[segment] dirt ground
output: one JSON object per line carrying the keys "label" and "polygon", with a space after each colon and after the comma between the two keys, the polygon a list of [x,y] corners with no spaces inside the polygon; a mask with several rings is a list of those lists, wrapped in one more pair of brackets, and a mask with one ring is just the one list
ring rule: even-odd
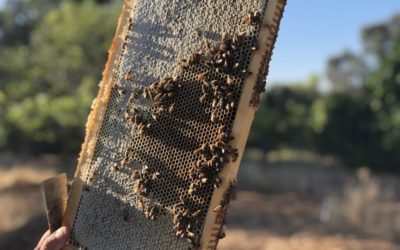
{"label": "dirt ground", "polygon": [[400,245],[392,242],[379,239],[368,238],[352,233],[341,233],[333,231],[327,226],[319,222],[319,202],[308,197],[294,193],[278,194],[265,194],[249,191],[243,191],[238,193],[237,200],[231,202],[228,214],[228,224],[226,230],[226,238],[222,239],[219,244],[219,249],[236,249],[293,250],[391,250],[400,249]]}
{"label": "dirt ground", "polygon": [[[239,191],[236,200],[231,203],[227,220],[226,237],[220,241],[219,249],[255,249],[278,250],[390,250],[400,249],[400,244],[380,239],[369,238],[354,233],[334,231],[319,221],[319,201],[306,196],[294,193],[274,194],[265,194],[253,191]],[[41,235],[47,228],[38,180],[41,180],[54,173],[50,171],[40,173],[40,179],[34,173],[27,170],[18,173],[8,172],[0,172],[0,249],[19,250],[32,249]]]}

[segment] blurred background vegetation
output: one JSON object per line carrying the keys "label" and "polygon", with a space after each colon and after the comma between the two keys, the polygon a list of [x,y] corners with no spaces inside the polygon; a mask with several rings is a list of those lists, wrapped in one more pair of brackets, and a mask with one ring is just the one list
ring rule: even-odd
{"label": "blurred background vegetation", "polygon": [[[400,15],[395,15],[382,22],[366,26],[360,32],[363,51],[357,52],[348,50],[328,58],[324,75],[311,75],[308,80],[281,84],[267,84],[267,91],[263,96],[253,124],[238,179],[240,192],[229,213],[227,239],[221,242],[221,249],[266,249],[279,250],[296,249],[391,250],[400,248],[400,89]],[[98,86],[115,30],[122,0],[0,0],[0,249],[31,249],[48,226],[41,203],[40,183],[43,179],[65,171],[72,175],[84,136],[84,128],[93,98],[97,93]],[[293,69],[287,68],[287,74],[291,74]]]}
{"label": "blurred background vegetation", "polygon": [[[67,1],[53,0],[7,0],[0,12],[0,149],[20,153],[38,154],[51,153],[75,155],[79,152],[83,137],[84,127],[91,103],[97,91],[97,87],[115,29],[121,1],[102,0],[92,1],[72,0]],[[349,51],[336,55],[328,60],[326,74],[330,83],[329,90],[321,91],[319,78],[312,75],[308,81],[269,87],[260,104],[247,146],[260,150],[265,155],[272,150],[289,149],[293,150],[304,149],[317,154],[333,156],[347,168],[367,166],[376,171],[400,173],[400,123],[400,16],[396,16],[382,23],[368,26],[362,30],[364,52],[359,54]]]}

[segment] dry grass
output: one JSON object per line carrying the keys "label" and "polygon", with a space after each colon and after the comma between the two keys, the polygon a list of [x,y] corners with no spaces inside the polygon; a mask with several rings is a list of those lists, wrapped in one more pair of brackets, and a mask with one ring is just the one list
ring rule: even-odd
{"label": "dry grass", "polygon": [[[284,181],[294,181],[301,179],[301,184],[292,186],[295,190],[304,192],[291,192],[286,189],[280,193],[248,191],[242,191],[238,193],[237,200],[233,201],[229,209],[228,218],[227,237],[220,241],[219,249],[255,249],[278,250],[390,250],[400,249],[400,245],[394,242],[395,236],[400,234],[400,204],[390,190],[396,187],[400,182],[393,178],[393,184],[389,185],[387,179],[366,178],[361,174],[358,181],[343,186],[344,195],[336,197],[334,202],[329,206],[329,220],[322,223],[320,219],[321,211],[328,208],[321,206],[321,198],[311,195],[306,191],[320,189],[321,179],[325,180],[326,175],[307,173],[303,168],[294,174],[288,169],[275,175],[267,176],[269,172],[259,171],[255,176],[260,179],[260,185],[272,179],[282,187]],[[2,159],[0,155],[0,249],[31,249],[45,229],[46,222],[39,183],[45,179],[56,174],[56,166],[59,161],[46,158],[38,161],[17,161],[13,164],[2,165]],[[307,175],[313,177],[311,181],[307,182]],[[238,181],[249,180],[244,177]],[[333,186],[326,190],[337,189]],[[387,184],[383,188],[382,183]]]}
{"label": "dry grass", "polygon": [[56,171],[53,169],[34,169],[30,167],[24,166],[17,166],[10,169],[0,169],[0,190],[6,189],[20,185],[35,184],[41,183],[42,181],[55,175],[56,175]]}
{"label": "dry grass", "polygon": [[222,240],[219,245],[219,249],[224,250],[242,250],[246,249],[261,250],[397,250],[400,246],[384,240],[374,239],[364,239],[353,236],[349,236],[341,234],[327,235],[319,235],[315,233],[299,233],[287,236],[277,235],[255,231],[246,231],[237,229],[227,230],[227,235],[226,239]]}
{"label": "dry grass", "polygon": [[355,178],[347,182],[343,189],[342,195],[332,195],[328,204],[324,207],[323,211],[328,217],[327,223],[335,227],[342,227],[344,225],[364,234],[364,235],[377,237],[385,239],[399,240],[400,230],[400,203],[397,191],[399,187],[399,180],[393,177],[385,176],[372,176],[367,168],[360,168],[357,172]]}
{"label": "dry grass", "polygon": [[376,250],[393,250],[400,249],[400,245],[387,240],[372,237],[366,238],[353,232],[346,233],[332,230],[328,225],[322,224],[319,220],[320,203],[306,196],[293,193],[281,194],[264,194],[253,192],[240,192],[236,201],[232,202],[229,212],[228,219],[227,235],[225,239],[221,240],[219,246],[220,249],[253,249],[276,250]]}
{"label": "dry grass", "polygon": [[33,159],[14,158],[9,160],[10,156],[2,154],[0,158],[0,234],[3,233],[9,232],[23,226],[32,218],[44,213],[44,206],[42,203],[42,197],[39,184],[44,180],[56,174],[55,165],[59,160],[49,156],[38,159]]}

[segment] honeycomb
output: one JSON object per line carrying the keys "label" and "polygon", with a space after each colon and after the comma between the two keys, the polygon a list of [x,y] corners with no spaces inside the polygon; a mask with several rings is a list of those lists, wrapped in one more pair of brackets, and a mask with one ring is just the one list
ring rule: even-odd
{"label": "honeycomb", "polygon": [[[82,185],[73,183],[79,195],[72,195],[77,202],[70,202],[67,207],[75,211],[68,219],[72,227],[69,247],[88,249],[166,249],[215,248],[223,234],[222,229],[223,219],[230,197],[233,179],[226,174],[232,166],[237,165],[243,148],[236,148],[232,135],[243,90],[250,75],[254,75],[258,82],[254,84],[253,98],[246,104],[250,107],[258,96],[266,74],[267,62],[255,72],[249,72],[253,54],[257,52],[260,41],[260,25],[269,6],[273,4],[275,22],[273,27],[278,27],[285,1],[228,1],[224,0],[196,1],[181,1],[161,0],[157,1],[136,1],[133,6],[133,1],[127,1],[123,10],[122,21],[123,35],[117,33],[116,38],[120,45],[120,54],[112,59],[112,81],[97,134],[84,142],[94,149],[88,160],[79,163],[76,177],[83,181]],[[217,207],[210,207],[221,189],[226,189]],[[269,61],[273,43],[262,54],[263,61]],[[211,212],[216,216],[215,226],[206,224]],[[205,234],[207,225],[215,231],[211,236]],[[275,40],[275,32],[270,35]]]}

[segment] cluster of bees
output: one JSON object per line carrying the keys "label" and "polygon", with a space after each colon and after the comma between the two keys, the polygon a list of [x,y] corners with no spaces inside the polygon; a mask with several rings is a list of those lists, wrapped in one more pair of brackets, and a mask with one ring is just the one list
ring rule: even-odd
{"label": "cluster of bees", "polygon": [[184,196],[180,196],[180,202],[173,206],[173,229],[175,230],[177,238],[183,239],[184,238],[189,240],[195,247],[199,247],[199,240],[198,236],[194,232],[198,225],[199,221],[199,217],[201,213],[201,210],[194,211],[192,210],[188,200]]}
{"label": "cluster of bees", "polygon": [[161,214],[161,209],[162,211],[161,207],[154,205],[150,206],[148,206],[144,213],[146,218],[151,220],[155,220],[157,217],[157,216]]}
{"label": "cluster of bees", "polygon": [[[217,119],[217,109],[223,109],[230,111],[235,107],[235,77],[248,77],[251,73],[242,67],[243,63],[237,55],[244,37],[245,33],[235,33],[232,37],[223,34],[220,42],[213,48],[206,39],[204,43],[208,53],[196,52],[186,58],[182,59],[178,65],[182,70],[188,70],[192,65],[199,64],[208,70],[197,74],[197,80],[201,82],[201,86],[202,94],[199,100],[202,103],[209,102],[212,108],[211,119],[214,123]],[[198,191],[203,185],[210,184],[217,189],[222,181],[219,175],[225,164],[231,161],[236,161],[238,157],[238,150],[232,147],[229,143],[233,138],[229,129],[223,125],[219,129],[215,144],[204,143],[197,149],[194,152],[198,159],[194,165],[189,169],[189,175],[192,181],[189,186],[188,194],[192,195]],[[196,247],[198,242],[196,241],[197,237],[192,230],[198,221],[201,210],[193,212],[188,207],[188,201],[181,196],[180,202],[175,205],[173,210],[174,218],[174,229],[178,238],[188,238]],[[228,193],[214,210],[221,218],[225,214],[230,197]],[[258,23],[260,19],[260,15],[249,11],[244,18],[243,22],[249,25],[254,25]],[[211,79],[212,69],[225,76],[225,79]],[[217,236],[222,239],[225,235],[222,227]],[[250,49],[253,51],[257,50],[259,46],[255,45]],[[231,187],[227,190],[230,194]]]}
{"label": "cluster of bees", "polygon": [[[231,162],[229,160],[236,161],[238,157],[238,150],[234,148],[228,143],[234,138],[229,134],[231,134],[225,126],[221,126],[219,129],[217,139],[214,144],[208,144],[207,142],[193,152],[199,157],[195,164],[190,168],[189,173],[190,177],[192,180],[188,192],[189,196],[193,194],[206,184],[210,184],[217,189],[222,181],[219,175],[226,163]],[[187,238],[192,242],[194,246],[198,246],[198,236],[194,234],[193,230],[197,225],[199,216],[201,215],[201,210],[194,211],[190,210],[189,201],[181,196],[179,203],[175,204],[173,211],[174,217],[173,221],[174,225],[174,229],[178,238]]]}
{"label": "cluster of bees", "polygon": [[[170,113],[174,112],[175,107],[174,98],[177,89],[181,87],[179,81],[179,77],[166,77],[160,81],[152,83],[148,88],[144,90],[143,95],[144,98],[150,97],[153,101],[153,105],[156,111],[154,112],[158,113],[162,112],[166,110]],[[155,117],[152,118],[156,119]]]}
{"label": "cluster of bees", "polygon": [[[139,89],[141,88],[136,88],[133,95],[131,97],[128,105],[124,112],[125,119],[132,123],[140,135],[141,134],[145,134],[151,127],[153,122],[157,121],[158,114],[164,111],[171,113],[175,110],[174,96],[175,96],[177,89],[181,87],[178,77],[167,77],[151,84],[147,88]],[[139,94],[145,99],[151,100],[153,108],[147,110],[143,109],[139,109],[137,105],[135,105]],[[125,77],[128,82],[132,79],[132,74],[129,70]],[[126,94],[122,88],[117,86],[118,91],[120,95]]]}
{"label": "cluster of bees", "polygon": [[[147,164],[141,164],[140,170],[131,170],[131,177],[135,183],[134,193],[138,195],[139,197],[138,207],[144,212],[145,217],[151,220],[155,220],[161,213],[163,209],[158,205],[154,205],[156,204],[146,206],[143,198],[149,194],[152,183],[160,179],[160,173],[157,171],[152,171]],[[131,162],[131,158],[130,154],[131,152],[131,148],[127,148],[124,155],[123,159],[118,163],[112,163],[111,167],[113,171],[117,171],[121,169],[129,166]],[[124,216],[124,220],[127,221],[125,218],[127,216]],[[92,179],[93,177],[89,178]]]}
{"label": "cluster of bees", "polygon": [[[217,120],[217,109],[224,109],[229,111],[233,109],[235,105],[235,85],[234,87],[236,77],[246,77],[252,74],[247,69],[243,68],[243,56],[240,55],[240,49],[245,33],[240,33],[236,32],[233,36],[230,36],[225,33],[222,34],[221,39],[215,46],[211,46],[210,42],[205,39],[204,43],[207,53],[197,52],[193,53],[186,58],[183,58],[178,65],[182,70],[186,70],[191,66],[199,64],[208,70],[197,74],[197,80],[203,84],[201,86],[202,94],[199,99],[200,103],[210,102],[213,110],[210,118],[213,123]],[[243,22],[249,25],[254,25],[259,22],[260,16],[259,14],[249,11],[244,17]],[[216,79],[211,77],[212,70],[225,76],[224,79]],[[250,48],[253,52],[258,49],[257,43]]]}
{"label": "cluster of bees", "polygon": [[150,129],[152,124],[149,120],[148,114],[146,111],[142,110],[133,105],[128,105],[124,113],[124,115],[125,119],[131,122],[134,126],[138,132],[139,134],[143,134]]}
{"label": "cluster of bees", "polygon": [[134,190],[134,193],[140,195],[147,195],[152,182],[155,181],[159,180],[160,174],[159,172],[151,172],[149,171],[149,167],[146,165],[142,165],[142,166],[141,170],[133,170],[131,176],[134,181],[137,181],[137,184]]}
{"label": "cluster of bees", "polygon": [[193,180],[189,188],[189,194],[193,194],[195,192],[204,184],[211,182],[214,188],[218,188],[222,180],[218,175],[222,170],[225,164],[231,161],[236,161],[238,157],[238,150],[232,147],[229,143],[233,138],[227,131],[226,126],[224,125],[219,128],[219,131],[216,142],[214,144],[210,144],[206,143],[194,151],[194,154],[197,155],[198,159],[195,164],[191,167],[189,171],[189,175]]}
{"label": "cluster of bees", "polygon": [[235,104],[234,99],[235,92],[234,85],[234,80],[231,75],[227,75],[226,81],[220,81],[215,79],[210,81],[207,76],[207,72],[203,72],[198,74],[198,80],[202,82],[201,89],[202,87],[202,94],[199,100],[202,104],[207,101],[211,102],[212,107],[213,111],[210,118],[212,122],[215,122],[217,118],[217,114],[216,110],[219,108],[225,109],[229,111],[233,108]]}
{"label": "cluster of bees", "polygon": [[217,235],[218,238],[221,239],[225,237],[225,234],[223,226],[226,224],[225,217],[230,200],[235,199],[236,193],[235,184],[236,186],[236,180],[232,180],[234,181],[231,181],[221,200],[219,205],[214,208],[213,211],[217,216],[217,222],[219,222],[221,226],[219,231]]}
{"label": "cluster of bees", "polygon": [[145,204],[144,200],[142,196],[139,196],[138,203],[138,207],[143,211],[146,218],[152,220],[156,220],[156,219],[159,215],[163,213],[163,209],[161,206],[154,204],[145,205]]}
{"label": "cluster of bees", "polygon": [[261,17],[260,13],[257,12],[255,13],[251,11],[247,11],[247,12],[243,19],[243,23],[244,23],[250,26],[251,25],[257,25],[261,21]]}
{"label": "cluster of bees", "polygon": [[[197,74],[197,79],[201,85],[201,95],[199,99],[200,103],[206,103],[212,106],[211,121],[216,123],[218,110],[232,111],[235,107],[236,91],[235,83],[237,78],[243,78],[252,74],[244,68],[244,56],[240,50],[245,34],[236,32],[233,36],[222,34],[220,41],[212,47],[208,40],[204,40],[205,52],[196,52],[181,60],[177,66],[182,70],[187,70],[198,64],[205,70]],[[130,98],[129,103],[124,113],[124,117],[133,124],[139,134],[144,134],[152,127],[152,123],[156,121],[159,113],[166,111],[173,114],[175,107],[175,99],[177,91],[181,86],[179,77],[167,77],[159,81],[152,83],[148,87],[136,89],[135,95]],[[188,170],[191,181],[188,191],[188,195],[193,195],[202,187],[210,185],[214,188],[218,188],[222,180],[219,176],[224,166],[231,161],[236,161],[238,157],[238,150],[230,145],[232,138],[230,129],[223,125],[219,129],[215,142],[202,144],[194,153],[198,161]],[[179,201],[173,207],[173,225],[177,238],[187,238],[195,247],[199,246],[199,236],[194,233],[199,228],[200,218],[204,211],[192,209],[197,206],[181,195]],[[136,183],[134,193],[139,195],[139,205],[148,219],[154,220],[162,211],[162,207],[154,205],[145,205],[142,198],[149,194],[149,190],[153,181],[157,181],[160,177],[160,173],[150,171],[148,165],[142,165],[141,170],[132,170],[132,178]],[[243,19],[243,23],[250,25],[257,25],[260,20],[260,14],[248,11]],[[220,205],[213,211],[222,217],[225,213],[230,197],[225,195]],[[151,101],[152,107],[147,110],[138,107],[136,103],[139,95],[143,98]],[[130,160],[127,152],[121,166],[126,166]],[[132,81],[132,72],[128,71],[125,76],[126,81]],[[117,86],[119,95],[125,95],[125,90]],[[250,50],[256,51],[258,46],[254,43]],[[222,229],[217,237],[222,238],[224,234]],[[220,76],[215,76],[214,71]],[[118,169],[116,163],[114,168]]]}

